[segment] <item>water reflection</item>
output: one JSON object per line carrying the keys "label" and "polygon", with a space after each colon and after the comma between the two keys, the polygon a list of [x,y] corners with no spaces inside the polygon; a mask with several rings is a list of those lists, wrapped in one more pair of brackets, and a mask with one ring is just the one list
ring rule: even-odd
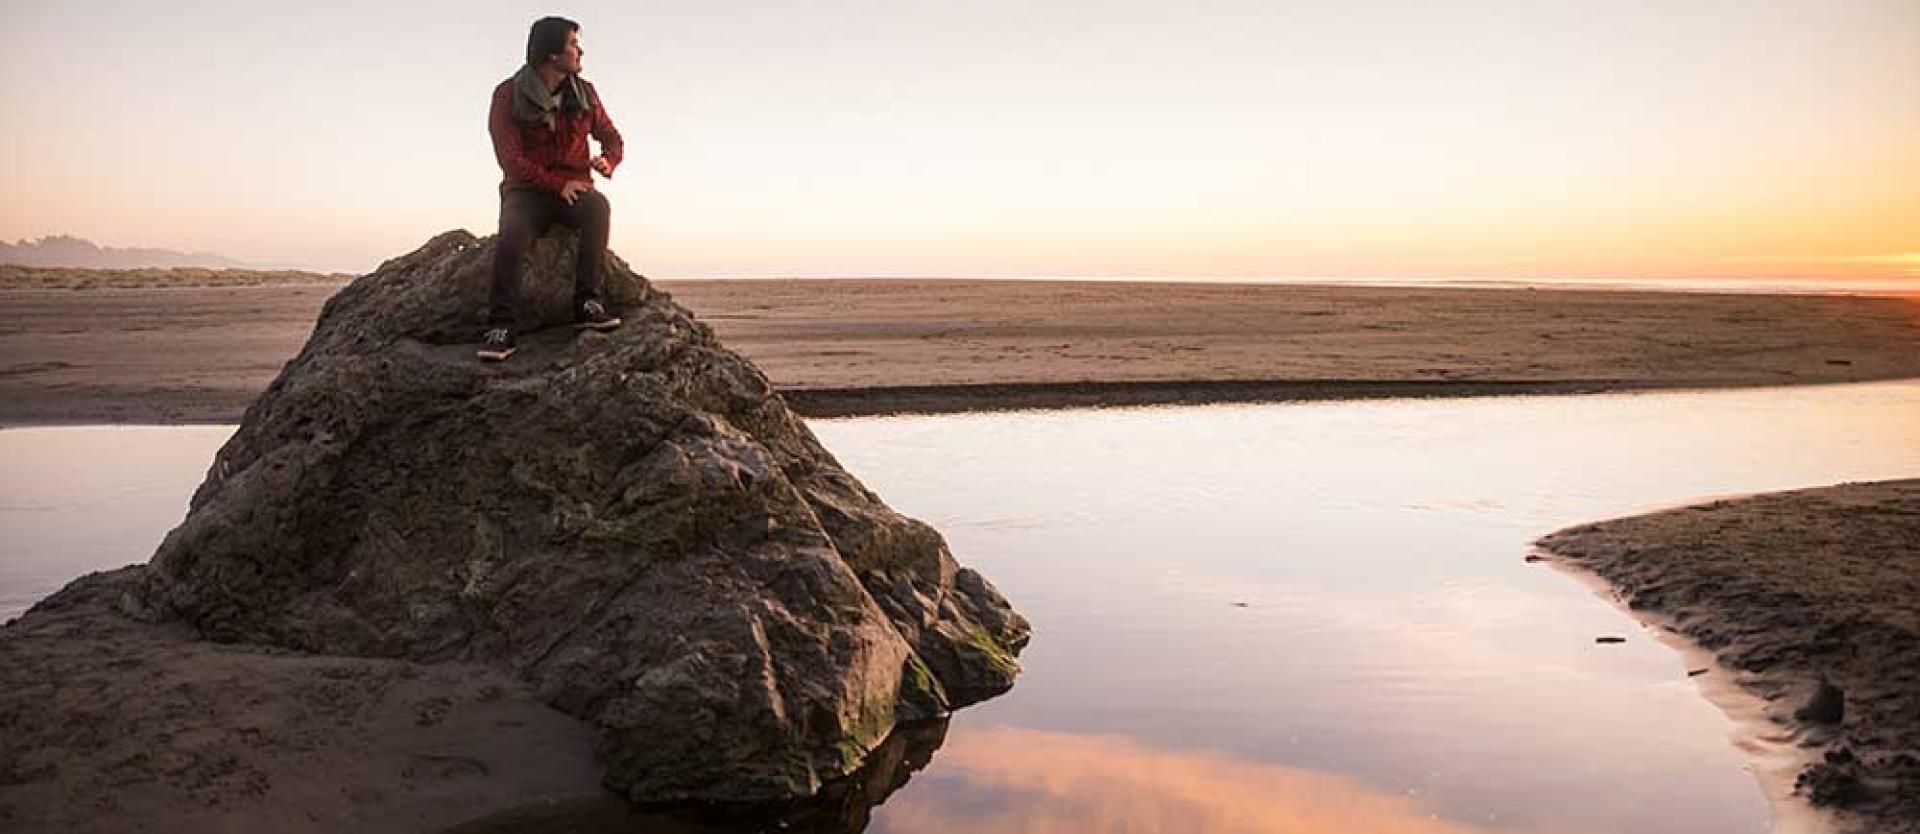
{"label": "water reflection", "polygon": [[[799,834],[855,834],[869,830],[871,813],[927,765],[938,749],[942,765],[937,784],[887,807],[886,825],[875,832],[1024,832],[1028,834],[1075,834],[1092,831],[1137,834],[1324,834],[1361,831],[1377,834],[1475,834],[1486,829],[1441,820],[1411,796],[1388,795],[1346,776],[1245,760],[1215,752],[1153,749],[1123,736],[1084,735],[1003,726],[977,729],[950,740],[944,720],[898,729],[853,778],[828,785],[817,798],[781,808],[636,810],[613,797],[511,811],[451,828],[446,834],[728,834],[778,831]],[[1541,829],[1501,828],[1505,834],[1531,834]]]}
{"label": "water reflection", "polygon": [[[1530,540],[1561,526],[1725,494],[1899,477],[1920,473],[1920,383],[1489,400],[1324,403],[815,421],[814,428],[845,465],[892,505],[943,530],[958,557],[990,576],[1036,627],[1023,678],[1009,695],[959,712],[942,742],[902,749],[842,794],[762,820],[634,816],[621,807],[553,809],[586,816],[524,816],[517,824],[626,826],[604,830],[714,831],[771,827],[824,831],[1074,831],[1315,830],[1323,812],[1359,814],[1324,830],[1492,831],[1670,834],[1768,831],[1771,813],[1738,746],[1742,731],[1703,698],[1681,659],[1584,586],[1523,558]],[[0,432],[0,607],[24,604],[83,572],[143,560],[174,522],[227,429],[49,429]],[[1595,645],[1599,634],[1626,635],[1622,645]]]}
{"label": "water reflection", "polygon": [[802,802],[751,808],[723,808],[636,809],[610,795],[591,800],[509,811],[448,829],[447,834],[734,834],[741,832],[779,831],[789,834],[857,834],[868,829],[872,810],[907,783],[913,774],[924,768],[946,738],[948,724],[943,719],[898,727],[868,758],[859,771],[847,778],[825,785],[819,795]]}
{"label": "water reflection", "polygon": [[231,426],[189,426],[181,427],[67,427],[0,430],[0,519],[0,623],[12,618],[83,573],[147,561],[163,535],[183,519],[189,499],[220,445],[234,432]]}
{"label": "water reflection", "polygon": [[[1441,820],[1411,797],[1385,794],[1351,777],[1241,759],[1216,752],[1155,749],[1123,736],[1076,734],[1009,727],[979,728],[954,736],[940,756],[941,775],[924,790],[887,805],[886,831],[909,832],[1023,832],[1027,834],[1075,834],[1094,831],[1121,834],[1347,834],[1470,834],[1489,830]],[[1501,827],[1510,834],[1540,830]]]}
{"label": "water reflection", "polygon": [[[1531,539],[1564,525],[1720,495],[1911,475],[1920,469],[1920,383],[1786,389],[1464,401],[1355,402],[834,421],[815,426],[845,465],[895,506],[939,526],[960,555],[991,576],[1036,626],[1025,677],[1010,695],[958,714],[948,751],[876,815],[876,828],[893,832],[892,813],[957,784],[943,777],[954,745],[991,726],[1014,726],[1129,739],[1151,750],[1210,749],[1239,760],[1350,776],[1385,794],[1417,797],[1423,809],[1463,824],[1579,832],[1763,832],[1773,827],[1769,805],[1738,746],[1750,737],[1701,696],[1682,659],[1588,589],[1555,571],[1521,561]],[[1597,635],[1626,635],[1622,645],[1595,645]]]}

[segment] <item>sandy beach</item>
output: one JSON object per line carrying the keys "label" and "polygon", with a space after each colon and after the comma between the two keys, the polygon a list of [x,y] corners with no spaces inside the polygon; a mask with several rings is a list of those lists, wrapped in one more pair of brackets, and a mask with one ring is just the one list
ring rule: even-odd
{"label": "sandy beach", "polygon": [[145,625],[107,613],[137,568],[90,576],[42,604],[39,617],[11,625],[0,648],[0,720],[9,742],[0,748],[0,831],[182,831],[230,829],[240,818],[249,829],[279,831],[434,830],[529,803],[580,801],[601,796],[588,728],[546,706],[509,675],[467,664],[419,664],[383,659],[328,657],[201,641],[189,627]]}
{"label": "sandy beach", "polygon": [[[1920,832],[1920,679],[1920,518],[1920,480],[1900,480],[1758,495],[1570,528],[1540,540],[1540,547],[1608,581],[1629,608],[1657,617],[1660,624],[1713,654],[1717,663],[1734,673],[1737,683],[1766,700],[1768,717],[1818,760],[1800,775],[1799,787],[1814,803],[1838,809],[1857,831]],[[1816,697],[1824,679],[1837,688],[1839,698]],[[1826,716],[1816,699],[1838,708]]]}
{"label": "sandy beach", "polygon": [[[759,367],[802,413],[812,416],[1115,405],[1399,396],[1432,396],[1824,383],[1920,376],[1920,302],[1906,298],[1536,290],[948,280],[808,280],[657,281]],[[12,269],[0,284],[0,425],[102,423],[232,423],[303,344],[325,299],[342,285],[339,279],[300,273],[164,274]]]}

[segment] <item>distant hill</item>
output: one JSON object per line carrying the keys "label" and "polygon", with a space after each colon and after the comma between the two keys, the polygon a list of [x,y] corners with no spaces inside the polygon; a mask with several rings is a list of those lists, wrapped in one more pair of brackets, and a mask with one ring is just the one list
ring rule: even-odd
{"label": "distant hill", "polygon": [[247,267],[244,262],[208,253],[185,253],[167,249],[102,247],[87,239],[66,235],[53,235],[34,240],[23,239],[17,243],[0,242],[0,263],[40,267],[69,267],[95,269],[180,268],[187,267],[229,269]]}
{"label": "distant hill", "polygon": [[0,263],[0,292],[16,290],[113,290],[151,288],[220,287],[241,287],[292,284],[344,284],[357,276],[344,273],[320,273],[292,270],[221,269],[194,267],[119,269],[96,269],[73,267],[34,267]]}

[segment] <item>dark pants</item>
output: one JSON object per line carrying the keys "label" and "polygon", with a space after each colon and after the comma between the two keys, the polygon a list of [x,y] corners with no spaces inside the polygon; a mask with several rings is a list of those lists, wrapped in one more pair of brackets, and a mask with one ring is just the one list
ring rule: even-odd
{"label": "dark pants", "polygon": [[574,305],[599,298],[603,280],[601,267],[607,247],[610,223],[610,204],[604,195],[592,190],[580,192],[570,206],[556,194],[533,190],[513,190],[505,193],[502,198],[490,296],[488,325],[515,325],[520,311],[520,287],[525,256],[532,242],[556,222],[575,227],[580,231],[575,269]]}

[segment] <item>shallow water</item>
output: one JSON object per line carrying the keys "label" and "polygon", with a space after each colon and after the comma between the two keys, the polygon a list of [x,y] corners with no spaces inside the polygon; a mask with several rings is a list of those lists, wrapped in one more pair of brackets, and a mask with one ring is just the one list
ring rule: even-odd
{"label": "shallow water", "polygon": [[[1704,699],[1681,659],[1582,583],[1524,558],[1532,539],[1566,525],[1728,494],[1920,475],[1920,382],[1745,391],[1067,411],[814,421],[815,430],[848,468],[895,507],[940,527],[963,562],[983,570],[1035,625],[1024,676],[1009,695],[957,713],[929,764],[873,813],[869,831],[1734,832],[1769,831],[1771,809],[1734,738],[1744,732]],[[226,428],[85,428],[0,431],[1,618],[85,571],[143,560],[178,517]],[[1626,636],[1622,645],[1596,645],[1600,635]]]}

